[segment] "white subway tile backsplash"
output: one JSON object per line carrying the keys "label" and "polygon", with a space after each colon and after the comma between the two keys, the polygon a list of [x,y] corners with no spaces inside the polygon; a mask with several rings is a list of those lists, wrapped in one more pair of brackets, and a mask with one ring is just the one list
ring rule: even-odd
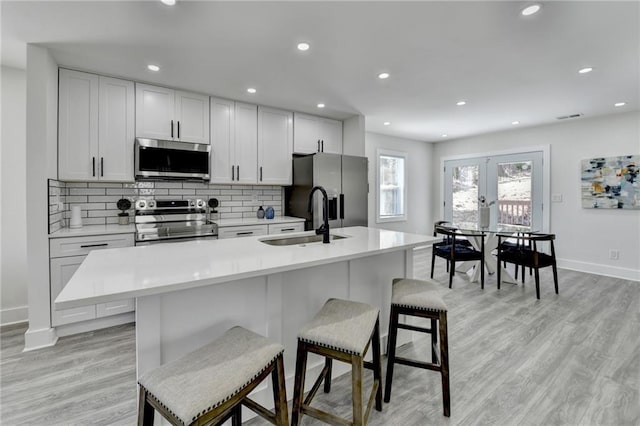
{"label": "white subway tile backsplash", "polygon": [[[248,185],[219,185],[191,182],[156,182],[150,181],[130,183],[74,182],[65,182],[49,179],[49,231],[53,232],[68,225],[71,206],[79,205],[82,211],[83,225],[118,223],[118,212],[116,202],[121,198],[126,198],[134,202],[137,198],[175,199],[202,198],[206,200],[210,198],[217,198],[220,203],[218,210],[220,219],[230,218],[254,217],[259,206],[273,206],[277,216],[282,215],[283,188],[276,186]],[[133,220],[133,209],[129,209],[131,220]],[[62,209],[59,208],[58,203],[62,203]]]}

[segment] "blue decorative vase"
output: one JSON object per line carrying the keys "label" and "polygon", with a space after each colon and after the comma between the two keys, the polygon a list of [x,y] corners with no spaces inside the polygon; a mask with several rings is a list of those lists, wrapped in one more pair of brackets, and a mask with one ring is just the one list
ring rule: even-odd
{"label": "blue decorative vase", "polygon": [[265,211],[265,215],[266,219],[274,219],[275,215],[275,212],[272,206],[268,206]]}

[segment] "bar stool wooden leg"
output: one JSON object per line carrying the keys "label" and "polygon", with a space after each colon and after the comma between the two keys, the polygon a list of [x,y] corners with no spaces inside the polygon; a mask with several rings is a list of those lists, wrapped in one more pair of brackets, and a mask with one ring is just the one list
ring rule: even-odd
{"label": "bar stool wooden leg", "polygon": [[138,426],[152,426],[154,422],[154,415],[155,411],[154,409],[147,400],[147,393],[145,389],[140,385],[139,398],[139,406],[143,408],[138,410]]}
{"label": "bar stool wooden leg", "polygon": [[396,345],[398,326],[398,312],[393,305],[391,309],[388,339],[387,358],[388,356],[387,365],[386,380],[385,387],[384,402],[388,403],[390,400],[391,389],[392,385],[393,373],[395,362]]}
{"label": "bar stool wooden leg", "polygon": [[331,389],[332,373],[332,359],[328,357],[325,357],[325,362],[326,374],[324,380],[324,391],[325,393],[329,393]]}
{"label": "bar stool wooden leg", "polygon": [[436,345],[438,341],[437,334],[437,321],[435,318],[431,318],[430,323],[431,321],[430,331],[431,329],[430,335],[431,333],[431,347],[432,363],[437,363],[437,360]]}
{"label": "bar stool wooden leg", "polygon": [[378,319],[375,326],[374,331],[372,338],[372,356],[374,379],[374,387],[377,382],[376,398],[376,402],[375,407],[377,411],[382,411],[382,381],[381,377],[382,373],[382,365],[380,347],[380,334],[379,319]]}
{"label": "bar stool wooden leg", "polygon": [[233,408],[233,413],[231,418],[232,420],[232,426],[241,426],[242,422],[242,406],[243,405],[239,404],[237,406]]}
{"label": "bar stool wooden leg", "polygon": [[281,354],[276,361],[276,366],[272,372],[272,387],[274,396],[275,412],[276,423],[282,425],[287,425],[289,424],[286,394],[286,386],[283,357]]}
{"label": "bar stool wooden leg", "polygon": [[303,342],[298,341],[295,375],[294,392],[293,400],[292,417],[291,426],[297,426],[299,423],[303,403],[304,391],[304,386],[307,358],[307,351]]}
{"label": "bar stool wooden leg", "polygon": [[355,426],[359,426],[363,425],[363,409],[362,386],[363,358],[359,356],[354,355],[351,357],[352,371],[352,389],[353,425]]}
{"label": "bar stool wooden leg", "polygon": [[443,396],[444,416],[449,417],[450,415],[450,392],[449,373],[448,350],[447,318],[447,313],[442,311],[439,315],[440,335],[440,358],[441,368],[442,388]]}

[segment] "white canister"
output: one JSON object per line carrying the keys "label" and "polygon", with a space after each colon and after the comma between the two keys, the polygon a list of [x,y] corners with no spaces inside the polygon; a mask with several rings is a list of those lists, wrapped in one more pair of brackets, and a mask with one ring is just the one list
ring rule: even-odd
{"label": "white canister", "polygon": [[81,228],[82,226],[81,211],[81,207],[79,206],[72,206],[71,211],[71,216],[70,223],[69,227],[74,229]]}

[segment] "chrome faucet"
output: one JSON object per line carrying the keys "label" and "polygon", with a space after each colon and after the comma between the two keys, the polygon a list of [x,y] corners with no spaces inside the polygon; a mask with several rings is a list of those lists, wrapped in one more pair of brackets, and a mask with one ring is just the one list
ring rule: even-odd
{"label": "chrome faucet", "polygon": [[315,230],[316,235],[323,234],[323,243],[326,244],[330,242],[329,225],[328,214],[329,206],[328,197],[325,189],[321,186],[314,186],[309,195],[309,199],[308,210],[310,214],[312,212],[313,196],[316,190],[318,190],[322,193],[323,199],[323,224],[319,228]]}

